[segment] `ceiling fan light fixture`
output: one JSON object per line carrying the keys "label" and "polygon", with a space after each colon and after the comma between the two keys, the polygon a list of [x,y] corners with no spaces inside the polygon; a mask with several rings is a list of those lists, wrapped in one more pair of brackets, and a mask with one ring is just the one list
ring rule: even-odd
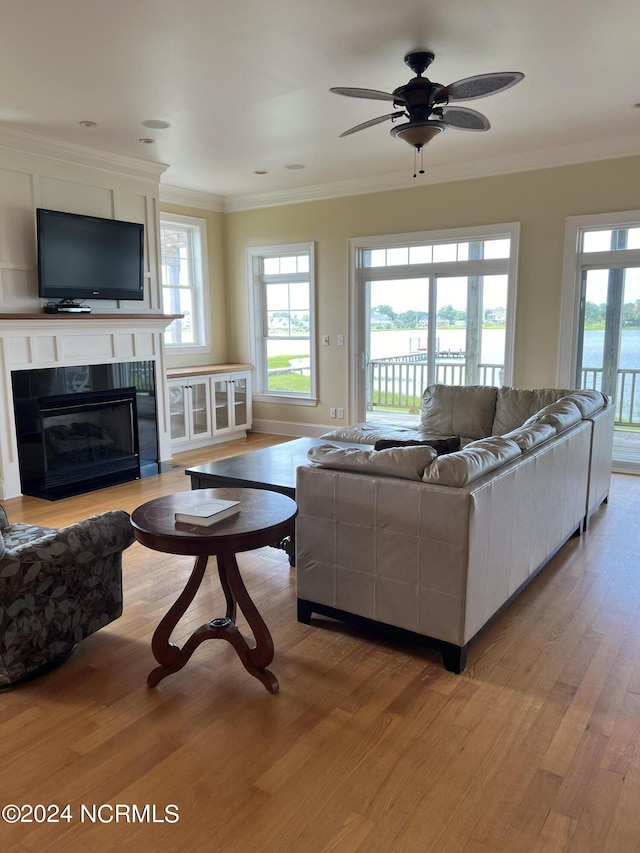
{"label": "ceiling fan light fixture", "polygon": [[[392,128],[390,132],[392,136],[402,139],[414,148],[414,167],[413,178],[417,177],[417,174],[424,174],[423,161],[423,147],[437,135],[446,129],[446,125],[436,120],[428,120],[420,122],[407,122]],[[420,170],[417,169],[417,155],[420,154]]]}
{"label": "ceiling fan light fixture", "polygon": [[415,148],[419,150],[425,145],[429,143],[433,138],[446,129],[446,125],[438,121],[432,120],[428,120],[423,122],[407,122],[393,127],[390,132],[392,136],[402,139]]}

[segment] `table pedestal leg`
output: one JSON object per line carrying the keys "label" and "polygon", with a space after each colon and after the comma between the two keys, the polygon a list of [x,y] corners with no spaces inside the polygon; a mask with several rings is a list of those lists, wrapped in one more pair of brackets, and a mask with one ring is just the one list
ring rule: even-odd
{"label": "table pedestal leg", "polygon": [[261,681],[269,692],[274,693],[280,688],[277,679],[266,667],[273,661],[274,647],[271,635],[265,623],[247,591],[239,571],[235,554],[218,555],[218,567],[223,588],[227,582],[234,599],[244,615],[255,639],[256,645],[252,649],[235,626],[226,630],[230,632],[226,638],[231,642],[247,671]]}
{"label": "table pedestal leg", "polygon": [[[274,693],[280,689],[277,678],[266,668],[273,658],[274,652],[273,641],[266,625],[250,597],[242,580],[234,553],[217,556],[219,575],[227,606],[225,618],[214,619],[197,629],[181,648],[169,641],[171,634],[191,603],[201,584],[207,562],[207,557],[197,556],[193,571],[182,593],[158,625],[152,640],[152,652],[160,665],[151,671],[147,679],[147,686],[154,687],[165,677],[183,668],[198,646],[207,639],[224,639],[232,645],[248,672],[260,680],[269,692]],[[241,609],[254,636],[256,644],[252,649],[235,625],[237,606]]]}
{"label": "table pedestal leg", "polygon": [[191,603],[202,581],[208,560],[208,556],[197,556],[194,568],[181,594],[160,622],[153,635],[151,646],[154,657],[160,665],[151,672],[147,679],[147,685],[151,687],[156,686],[163,677],[182,668],[189,659],[184,657],[184,649],[180,649],[175,643],[170,642],[171,634]]}

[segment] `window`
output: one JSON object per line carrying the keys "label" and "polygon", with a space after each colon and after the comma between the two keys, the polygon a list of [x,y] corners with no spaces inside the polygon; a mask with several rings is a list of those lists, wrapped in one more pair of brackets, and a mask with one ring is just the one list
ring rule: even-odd
{"label": "window", "polygon": [[[622,331],[629,331],[640,324],[631,321],[634,311],[640,311],[640,292],[638,288],[640,269],[640,210],[619,213],[568,217],[566,226],[560,360],[560,380],[567,387],[593,385],[596,376],[593,372],[585,373],[591,352],[584,340],[585,329],[590,332],[603,332],[606,325],[611,327],[611,340],[607,340],[608,355],[618,351],[625,336],[615,328],[619,324]],[[637,356],[632,363],[617,365],[617,369],[640,369]],[[612,380],[603,390],[615,397]],[[595,365],[599,358],[592,354],[591,359]]]}
{"label": "window", "polygon": [[351,240],[351,339],[354,343],[351,361],[351,420],[374,419],[399,412],[418,417],[424,387],[434,383],[457,385],[502,385],[511,382],[519,225],[515,222],[499,225],[357,239]]}
{"label": "window", "polygon": [[628,211],[623,213],[571,217],[567,220],[560,359],[560,381],[566,387],[598,389],[612,398],[616,408],[613,458],[615,470],[640,472],[640,211]]}
{"label": "window", "polygon": [[174,215],[162,215],[160,223],[161,271],[163,311],[167,314],[182,314],[183,318],[174,320],[165,331],[165,344],[168,349],[192,352],[208,349],[207,297],[208,279],[206,260],[206,223],[203,219]]}
{"label": "window", "polygon": [[314,264],[314,246],[310,243],[284,246],[249,248],[247,254],[252,334],[252,360],[256,368],[256,398],[266,400],[282,398],[291,403],[311,405],[316,403]]}

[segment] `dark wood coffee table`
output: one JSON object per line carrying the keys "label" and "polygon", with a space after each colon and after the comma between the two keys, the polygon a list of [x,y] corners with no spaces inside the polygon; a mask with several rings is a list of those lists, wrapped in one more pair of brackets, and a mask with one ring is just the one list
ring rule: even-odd
{"label": "dark wood coffee table", "polygon": [[[237,488],[182,492],[153,500],[137,508],[130,517],[136,539],[144,545],[156,551],[196,557],[194,568],[183,590],[155,630],[152,641],[152,652],[159,665],[148,675],[147,684],[153,688],[166,676],[183,668],[197,647],[205,640],[218,638],[228,641],[234,648],[247,671],[261,681],[269,692],[274,693],[279,689],[277,678],[267,668],[273,659],[274,647],[270,633],[244,585],[236,559],[238,553],[274,544],[293,533],[297,505],[288,497],[274,492]],[[181,648],[170,641],[171,634],[193,600],[203,579],[209,556],[217,557],[218,574],[226,603],[225,616],[214,618],[197,629]],[[195,505],[212,498],[241,501],[241,512],[208,528],[176,523],[175,512],[187,512]],[[242,611],[255,639],[255,646],[251,648],[235,624],[237,607]]]}
{"label": "dark wood coffee table", "polygon": [[304,437],[257,450],[247,452],[234,457],[191,467],[185,470],[185,474],[190,476],[192,488],[203,488],[237,486],[275,491],[295,498],[296,470],[299,466],[309,464],[307,453],[311,447],[329,443],[341,446],[358,446],[364,449],[371,449],[364,445],[356,445]]}
{"label": "dark wood coffee table", "polygon": [[[206,463],[186,469],[185,474],[190,477],[192,489],[220,487],[241,487],[274,491],[295,499],[296,471],[299,466],[310,464],[306,454],[311,447],[328,444],[344,447],[357,447],[364,450],[371,449],[370,445],[358,444],[303,437],[215,462]],[[293,534],[290,541],[283,540],[282,546],[287,552],[291,565],[295,565],[295,540]]]}

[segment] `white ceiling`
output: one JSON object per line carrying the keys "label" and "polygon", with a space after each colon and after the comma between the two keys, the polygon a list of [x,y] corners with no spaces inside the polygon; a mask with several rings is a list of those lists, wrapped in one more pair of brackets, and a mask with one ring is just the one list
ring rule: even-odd
{"label": "white ceiling", "polygon": [[[339,134],[351,126],[393,110],[388,102],[340,97],[328,91],[333,85],[392,90],[414,76],[403,60],[407,51],[425,47],[437,55],[426,76],[444,85],[468,76],[495,71],[523,71],[526,79],[506,92],[464,104],[485,113],[493,126],[486,134],[446,130],[424,149],[427,174],[475,173],[640,153],[640,73],[640,4],[633,0],[279,0],[0,0],[0,130],[19,131],[168,165],[162,183],[231,199],[259,194],[293,193],[323,186],[326,191],[412,181],[413,149],[389,135],[390,123],[380,124],[340,140]],[[170,129],[151,131],[140,125],[146,118],[170,121]],[[83,119],[98,122],[92,130],[78,126]],[[152,146],[138,141],[142,136],[156,139]],[[305,169],[286,169],[290,164],[305,164]]]}

